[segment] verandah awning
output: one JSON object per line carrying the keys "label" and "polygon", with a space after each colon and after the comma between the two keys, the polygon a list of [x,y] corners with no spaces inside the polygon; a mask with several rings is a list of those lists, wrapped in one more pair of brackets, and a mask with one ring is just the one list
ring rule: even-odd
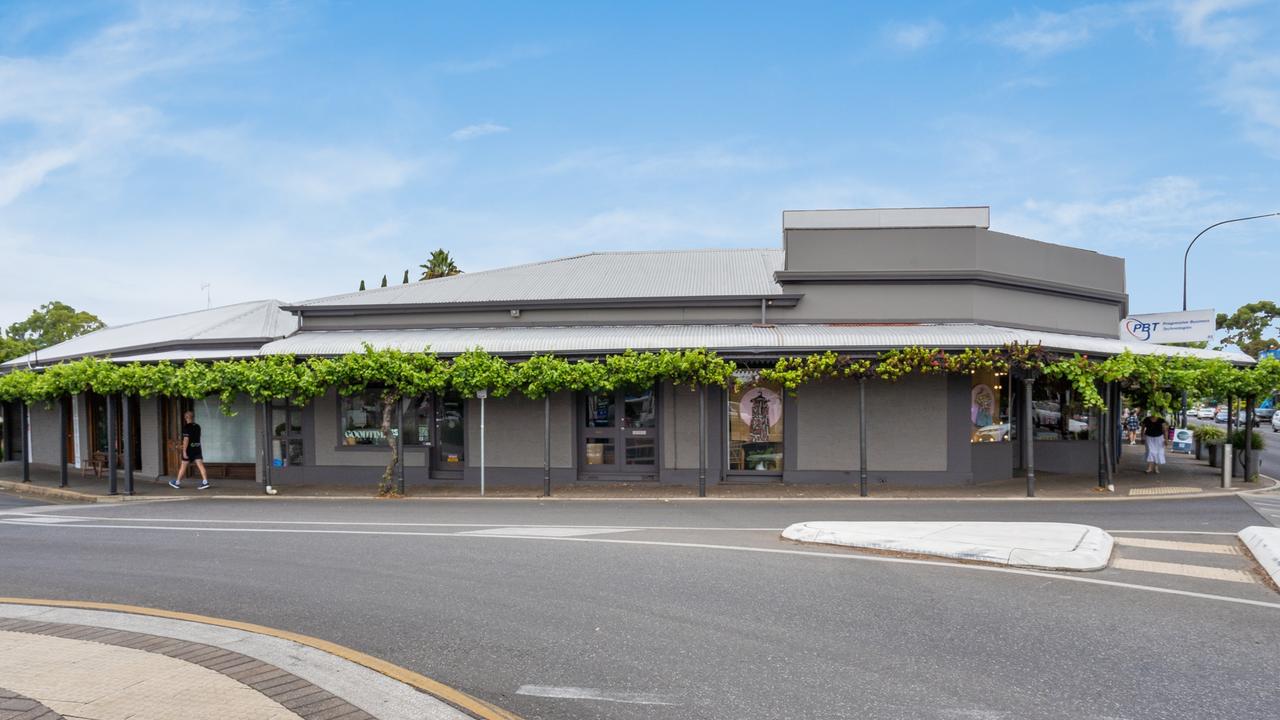
{"label": "verandah awning", "polygon": [[304,330],[261,347],[261,355],[333,356],[360,351],[364,345],[414,352],[429,350],[448,357],[477,347],[497,355],[525,356],[540,353],[571,355],[704,347],[729,355],[756,354],[766,356],[828,350],[851,353],[881,351],[897,347],[918,346],[946,349],[998,347],[1011,343],[1040,344],[1047,350],[1105,356],[1116,355],[1127,350],[1136,354],[1179,355],[1223,359],[1245,366],[1255,361],[1242,353],[1165,346],[1114,339],[976,324],[792,324],[772,326],[742,325],[679,325],[440,328],[409,330]]}

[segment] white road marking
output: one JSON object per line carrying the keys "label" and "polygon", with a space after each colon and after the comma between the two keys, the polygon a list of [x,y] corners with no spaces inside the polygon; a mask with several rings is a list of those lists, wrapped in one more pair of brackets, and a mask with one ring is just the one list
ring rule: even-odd
{"label": "white road marking", "polygon": [[[606,532],[633,530],[722,531],[754,531],[781,532],[781,527],[739,527],[653,526],[639,526],[540,524],[462,523],[327,521],[297,521],[242,519],[172,518],[115,518],[96,516],[73,516],[63,515],[59,517],[96,521],[145,523],[149,522],[182,523],[272,525],[375,527],[490,528],[576,528]],[[24,512],[14,511],[12,515],[24,515]]]}
{"label": "white road marking", "polygon": [[1129,538],[1121,537],[1113,539],[1116,545],[1134,547],[1215,554],[1232,555],[1241,555],[1239,549],[1233,545],[1171,541],[1143,538]]}
{"label": "white road marking", "polygon": [[[479,535],[450,532],[345,530],[287,528],[260,528],[102,525],[92,524],[69,524],[56,526],[60,530],[89,529],[171,531],[184,532],[227,532],[293,534],[315,534],[432,537],[462,539],[519,539],[540,541],[594,543],[728,551],[864,562],[928,566],[962,571],[991,572],[1119,588],[1275,609],[1280,610],[1280,603],[1270,602],[1110,580],[1005,567],[847,553],[836,551],[823,552],[819,551],[647,540],[635,540],[593,537],[554,537]],[[0,520],[2,524],[23,525],[9,520]],[[53,527],[27,525],[27,527]]]}
{"label": "white road marking", "polygon": [[1121,558],[1116,558],[1111,562],[1111,567],[1117,569],[1156,573],[1241,583],[1258,583],[1257,579],[1252,573],[1242,570],[1211,567],[1195,565]]}
{"label": "white road marking", "polygon": [[567,526],[553,527],[546,527],[508,526],[466,531],[462,531],[458,534],[483,535],[495,535],[512,537],[516,536],[525,537],[572,537],[613,533],[630,532],[632,529],[596,528],[584,528]]}
{"label": "white road marking", "polygon": [[1234,532],[1206,531],[1174,530],[1106,530],[1112,534],[1146,534],[1169,535],[1197,535],[1220,536],[1230,536],[1234,537],[1238,534]]}
{"label": "white road marking", "polygon": [[27,524],[55,524],[80,522],[79,518],[74,518],[59,516],[25,516],[10,518],[7,522]]}
{"label": "white road marking", "polygon": [[1131,496],[1144,496],[1185,494],[1201,493],[1203,489],[1195,487],[1187,487],[1165,486],[1163,487],[1141,488],[1136,488],[1130,489],[1128,494]]}
{"label": "white road marking", "polygon": [[653,705],[677,705],[670,696],[655,693],[641,692],[603,690],[595,688],[563,687],[535,685],[522,685],[515,693],[521,695],[549,698],[559,698],[581,700],[593,700],[618,703]]}

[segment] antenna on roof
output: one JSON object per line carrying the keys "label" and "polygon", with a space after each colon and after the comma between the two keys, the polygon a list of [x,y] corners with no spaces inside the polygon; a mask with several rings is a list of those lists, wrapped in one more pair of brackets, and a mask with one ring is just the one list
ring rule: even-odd
{"label": "antenna on roof", "polygon": [[206,291],[206,309],[211,309],[211,284],[206,282],[201,284],[201,290]]}

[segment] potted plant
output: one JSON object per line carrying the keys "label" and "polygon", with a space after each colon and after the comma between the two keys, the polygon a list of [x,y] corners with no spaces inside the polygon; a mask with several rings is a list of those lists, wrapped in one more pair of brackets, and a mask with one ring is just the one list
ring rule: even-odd
{"label": "potted plant", "polygon": [[1250,466],[1246,469],[1244,462],[1245,432],[1243,428],[1232,432],[1230,438],[1233,449],[1233,473],[1239,473],[1248,481],[1254,481],[1260,474],[1261,456],[1260,451],[1265,448],[1265,442],[1262,435],[1255,431],[1251,434],[1253,451],[1250,455]]}
{"label": "potted plant", "polygon": [[1207,446],[1209,449],[1211,465],[1215,452],[1213,443],[1217,442],[1220,443],[1225,437],[1225,430],[1211,425],[1202,425],[1194,428],[1193,433],[1194,448],[1196,459],[1202,459],[1202,448]]}

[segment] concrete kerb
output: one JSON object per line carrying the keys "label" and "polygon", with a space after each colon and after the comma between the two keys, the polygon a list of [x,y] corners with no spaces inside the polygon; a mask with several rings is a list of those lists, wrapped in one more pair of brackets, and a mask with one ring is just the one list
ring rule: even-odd
{"label": "concrete kerb", "polygon": [[923,555],[1017,567],[1052,570],[1091,571],[1104,569],[1109,562],[1114,542],[1109,534],[1097,527],[1068,523],[1022,522],[815,522],[794,523],[783,531],[782,538],[800,542]]}
{"label": "concrete kerb", "polygon": [[892,502],[915,501],[978,502],[1165,502],[1264,493],[1280,487],[1280,479],[1260,474],[1260,480],[1270,483],[1268,487],[1250,488],[1236,487],[1222,493],[1151,496],[1120,496],[1112,495],[1075,497],[919,496],[755,497],[677,497],[621,495],[592,497],[538,496],[450,496],[414,495],[397,498],[380,498],[373,495],[301,495],[279,494],[271,496],[263,494],[217,495],[182,497],[123,496],[106,496],[0,479],[0,491],[72,502],[99,503],[176,501],[202,500],[206,501],[233,500],[275,501],[290,500],[323,501],[349,501],[353,500],[431,502],[483,501],[556,502],[609,502],[622,500],[633,501],[672,502]]}
{"label": "concrete kerb", "polygon": [[1251,526],[1241,530],[1238,534],[1239,539],[1243,542],[1260,566],[1265,570],[1277,587],[1280,587],[1280,528],[1265,526]]}
{"label": "concrete kerb", "polygon": [[517,715],[407,669],[329,641],[249,623],[138,606],[94,602],[0,597],[0,618],[39,618],[45,621],[87,625],[145,633],[216,646],[274,665],[338,696],[383,720],[440,720],[469,717],[485,720],[521,720]]}

